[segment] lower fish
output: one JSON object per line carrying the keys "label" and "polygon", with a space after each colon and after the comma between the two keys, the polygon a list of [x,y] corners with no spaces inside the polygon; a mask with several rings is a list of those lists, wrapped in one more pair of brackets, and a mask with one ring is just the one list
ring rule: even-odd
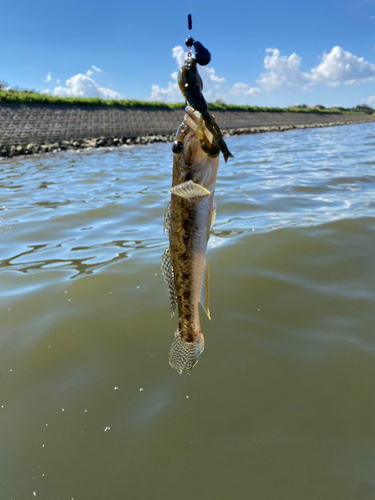
{"label": "lower fish", "polygon": [[183,122],[178,129],[172,148],[174,154],[171,199],[165,215],[164,229],[169,235],[169,246],[163,254],[161,269],[169,291],[172,316],[178,310],[178,327],[173,336],[169,357],[169,364],[181,374],[185,368],[188,374],[198,361],[199,355],[204,351],[204,336],[200,325],[199,302],[209,318],[209,267],[205,257],[207,244],[216,213],[214,194],[219,162],[220,147],[215,138],[206,125],[201,114],[187,105]]}

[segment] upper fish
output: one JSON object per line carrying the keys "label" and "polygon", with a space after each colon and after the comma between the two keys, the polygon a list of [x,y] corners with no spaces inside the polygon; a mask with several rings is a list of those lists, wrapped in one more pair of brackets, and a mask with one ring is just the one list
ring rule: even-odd
{"label": "upper fish", "polygon": [[198,72],[196,60],[188,54],[183,65],[178,74],[178,81],[179,87],[188,104],[195,110],[200,112],[202,115],[206,126],[214,137],[219,147],[223,154],[225,162],[227,162],[228,158],[233,156],[228,149],[222,135],[221,131],[212,114],[208,110],[206,101],[202,93],[203,87],[203,82]]}

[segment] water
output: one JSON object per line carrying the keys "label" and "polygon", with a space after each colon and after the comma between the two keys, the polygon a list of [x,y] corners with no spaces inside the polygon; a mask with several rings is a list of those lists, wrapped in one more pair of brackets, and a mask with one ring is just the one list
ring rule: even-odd
{"label": "water", "polygon": [[0,326],[0,498],[6,500],[42,499],[51,500],[189,499],[326,500],[375,500],[375,251],[375,123],[230,138],[227,143],[236,158],[220,166],[216,198],[218,213],[207,255],[211,272],[211,321],[200,314],[207,346],[191,376],[180,376],[167,365],[168,351],[177,320],[170,318],[167,290],[160,274],[160,259],[168,240],[161,230],[171,182],[171,145],[160,145],[56,154],[0,161]]}

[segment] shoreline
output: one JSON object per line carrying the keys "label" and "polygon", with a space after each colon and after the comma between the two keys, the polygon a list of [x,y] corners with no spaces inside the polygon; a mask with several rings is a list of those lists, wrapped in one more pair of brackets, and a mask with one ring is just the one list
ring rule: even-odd
{"label": "shoreline", "polygon": [[[121,108],[108,106],[46,105],[8,104],[0,104],[0,157],[10,157],[30,154],[102,147],[115,147],[125,145],[158,143],[174,141],[176,130],[182,121],[184,113],[184,109],[163,109]],[[215,110],[215,118],[224,134],[228,136],[341,125],[370,122],[375,122],[375,116],[365,114],[300,113],[288,112],[247,111]]]}
{"label": "shoreline", "polygon": [[[160,134],[152,135],[132,137],[133,138],[119,137],[102,137],[90,139],[54,141],[56,142],[42,144],[34,143],[30,143],[26,145],[0,145],[0,160],[3,158],[11,158],[17,156],[23,156],[48,153],[57,153],[63,151],[80,151],[84,149],[96,149],[110,147],[114,148],[122,146],[143,145],[172,142],[175,140],[175,134],[170,134],[166,135]],[[228,137],[242,135],[248,135],[271,132],[282,132],[291,130],[315,128],[322,128],[334,126],[340,126],[374,122],[374,118],[358,122],[349,121],[347,122],[331,122],[325,123],[280,125],[255,127],[245,127],[227,130],[222,130],[224,137]]]}

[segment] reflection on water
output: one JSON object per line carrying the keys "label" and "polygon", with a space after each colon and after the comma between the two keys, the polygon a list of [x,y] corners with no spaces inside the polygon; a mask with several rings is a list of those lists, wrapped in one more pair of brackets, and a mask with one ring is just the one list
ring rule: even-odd
{"label": "reflection on water", "polygon": [[164,499],[176,494],[183,500],[192,498],[320,500],[374,499],[375,413],[374,387],[375,259],[375,226],[374,124],[303,130],[228,138],[228,146],[236,158],[220,166],[216,192],[218,213],[209,244],[212,322],[202,318],[207,347],[191,377],[179,377],[168,365],[167,356],[175,323],[170,319],[167,293],[160,272],[160,259],[168,240],[163,233],[163,219],[171,182],[172,155],[168,144],[21,157],[0,160],[0,327],[0,428],[2,476],[0,498],[85,499]]}
{"label": "reflection on water", "polygon": [[[169,144],[115,149],[109,155],[107,150],[93,150],[80,153],[54,154],[1,161],[0,186],[3,190],[0,210],[1,232],[8,235],[0,250],[1,266],[24,272],[48,267],[74,269],[74,276],[90,273],[140,250],[165,246],[165,239],[160,230],[170,180],[171,158]],[[254,231],[270,231],[280,227],[313,225],[343,218],[359,217],[364,212],[370,216],[374,207],[374,185],[373,162],[368,161],[369,151],[364,144],[373,124],[366,125],[262,135],[231,139],[236,149],[236,158],[221,168],[216,194],[219,210],[213,234],[219,238],[232,238]],[[134,240],[122,240],[119,236],[124,231],[133,233]],[[79,258],[70,252],[80,252]],[[9,238],[10,231],[16,238]]]}

